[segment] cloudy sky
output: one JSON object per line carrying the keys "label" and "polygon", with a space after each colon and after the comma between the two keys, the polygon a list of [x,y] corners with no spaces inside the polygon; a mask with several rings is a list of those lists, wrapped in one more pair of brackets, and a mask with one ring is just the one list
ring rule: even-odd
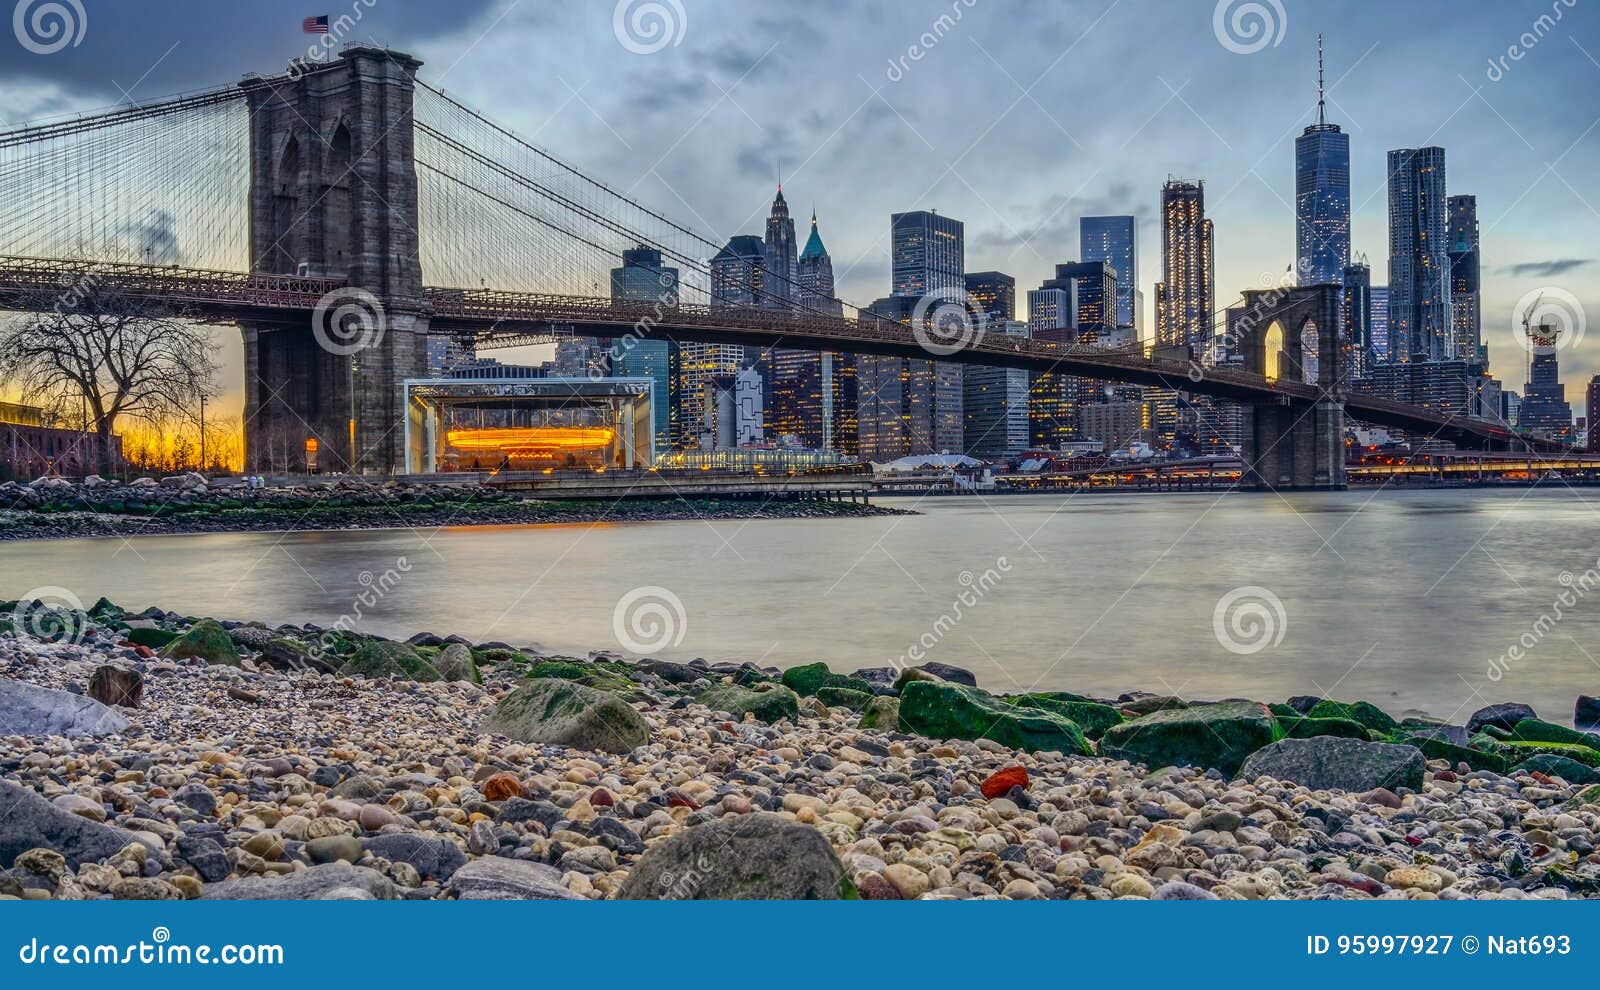
{"label": "cloudy sky", "polygon": [[[1484,328],[1496,375],[1520,390],[1525,360],[1512,332],[1519,300],[1542,289],[1572,312],[1574,332],[1585,310],[1600,319],[1600,125],[1600,11],[1580,0],[1498,0],[1494,4],[1403,0],[844,0],[586,0],[309,0],[301,6],[274,2],[85,0],[81,42],[50,55],[0,43],[0,116],[10,123],[229,82],[246,71],[275,72],[307,46],[298,23],[306,14],[360,15],[347,40],[376,41],[420,56],[423,77],[578,166],[718,240],[759,229],[778,176],[797,215],[816,205],[845,299],[864,303],[888,292],[888,214],[928,207],[966,222],[968,270],[1003,269],[1030,289],[1058,262],[1077,259],[1077,218],[1107,212],[1140,217],[1139,283],[1147,295],[1160,277],[1156,217],[1160,185],[1169,175],[1204,180],[1217,233],[1218,295],[1225,302],[1280,275],[1294,258],[1292,140],[1315,113],[1316,34],[1325,34],[1331,119],[1351,133],[1354,247],[1383,279],[1387,263],[1384,157],[1387,149],[1435,144],[1447,148],[1449,192],[1478,195],[1485,270]],[[1600,341],[1579,341],[1562,358],[1570,399],[1600,366]]]}

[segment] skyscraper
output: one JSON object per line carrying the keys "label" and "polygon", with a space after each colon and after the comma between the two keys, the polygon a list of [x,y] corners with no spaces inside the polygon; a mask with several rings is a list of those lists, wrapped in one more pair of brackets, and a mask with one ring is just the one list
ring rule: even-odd
{"label": "skyscraper", "polygon": [[1518,424],[1522,429],[1540,431],[1554,439],[1566,440],[1570,438],[1572,427],[1571,409],[1565,397],[1564,387],[1559,380],[1558,356],[1560,329],[1552,323],[1526,329],[1530,354],[1527,380],[1521,406]]}
{"label": "skyscraper", "polygon": [[[1114,313],[1118,284],[1113,266],[1106,261],[1058,263],[1054,277],[1043,282],[1040,289],[1029,292],[1030,336],[1064,346],[1106,343],[1117,328],[1107,321]],[[1042,447],[1057,447],[1062,443],[1081,438],[1080,408],[1086,403],[1100,400],[1102,383],[1095,380],[1054,372],[1032,374],[1029,385],[1029,417],[1031,442]]]}
{"label": "skyscraper", "polygon": [[[847,450],[853,447],[856,397],[853,357],[844,354],[775,348],[772,355],[766,405],[769,439],[781,442],[792,440],[808,450]],[[816,213],[812,215],[810,235],[797,261],[798,305],[809,314],[842,315],[842,305],[836,297],[831,259],[819,234]]]}
{"label": "skyscraper", "polygon": [[892,294],[898,296],[922,297],[937,294],[945,298],[953,298],[965,289],[964,254],[964,225],[959,221],[927,210],[893,214],[891,218]]}
{"label": "skyscraper", "polygon": [[1015,277],[996,271],[966,273],[965,278],[965,289],[970,305],[977,309],[991,321],[1003,322],[1015,320]]}
{"label": "skyscraper", "polygon": [[1295,143],[1297,274],[1299,285],[1342,284],[1343,273],[1350,263],[1351,225],[1349,136],[1343,133],[1339,125],[1327,123],[1323,84],[1321,35],[1318,39],[1318,99],[1317,122],[1306,127]]}
{"label": "skyscraper", "polygon": [[1086,262],[1107,262],[1114,268],[1117,281],[1117,297],[1114,324],[1119,327],[1137,327],[1138,284],[1135,217],[1129,215],[1081,217],[1079,222],[1080,256]]}
{"label": "skyscraper", "polygon": [[1585,403],[1586,418],[1588,425],[1588,450],[1593,451],[1600,451],[1600,375],[1595,375],[1590,380],[1586,388]]}
{"label": "skyscraper", "polygon": [[1363,261],[1351,264],[1344,271],[1341,279],[1342,287],[1341,314],[1343,326],[1346,374],[1353,376],[1363,375],[1373,363],[1372,324],[1373,309],[1370,266]]}
{"label": "skyscraper", "polygon": [[1389,286],[1372,286],[1370,290],[1371,310],[1370,335],[1371,347],[1376,363],[1385,363],[1392,361],[1390,345],[1389,320]]}
{"label": "skyscraper", "polygon": [[[994,460],[1014,457],[1027,448],[1029,441],[1028,403],[1029,397],[1029,374],[1025,370],[994,367],[974,366],[965,369],[963,387],[963,407],[965,451],[969,456]],[[1013,320],[997,320],[989,324],[989,332],[1022,337],[1029,335],[1027,325]]]}
{"label": "skyscraper", "polygon": [[1445,158],[1443,147],[1391,150],[1388,156],[1389,258],[1389,349],[1392,361],[1442,360],[1453,356],[1453,324],[1451,313]]}
{"label": "skyscraper", "polygon": [[765,245],[762,239],[751,235],[736,235],[710,261],[711,294],[710,305],[713,309],[734,308],[760,308],[765,297]]}
{"label": "skyscraper", "polygon": [[[611,339],[609,363],[612,374],[624,377],[649,377],[653,382],[651,394],[656,453],[665,453],[685,443],[687,425],[683,418],[680,344],[673,340],[657,336],[645,338],[630,335]],[[663,265],[660,251],[643,245],[622,252],[622,265],[610,271],[612,300],[652,303],[664,310],[676,308],[679,302],[679,272],[677,268]]]}
{"label": "skyscraper", "polygon": [[797,244],[795,230],[780,184],[775,195],[766,224],[763,245],[764,274],[762,281],[761,305],[766,308],[789,309],[799,296]]}
{"label": "skyscraper", "polygon": [[1447,199],[1451,305],[1454,354],[1457,358],[1487,363],[1487,354],[1482,342],[1479,229],[1475,195],[1455,195]]}
{"label": "skyscraper", "polygon": [[1172,179],[1162,189],[1163,281],[1156,288],[1157,345],[1189,345],[1199,354],[1208,346],[1212,333],[1215,298],[1214,232],[1212,223],[1205,215],[1203,182],[1195,183]]}
{"label": "skyscraper", "polygon": [[[913,454],[960,452],[964,447],[962,367],[955,363],[864,354],[856,356],[858,453],[862,459],[882,462]],[[920,296],[895,295],[877,300],[865,313],[900,322],[910,322]]]}

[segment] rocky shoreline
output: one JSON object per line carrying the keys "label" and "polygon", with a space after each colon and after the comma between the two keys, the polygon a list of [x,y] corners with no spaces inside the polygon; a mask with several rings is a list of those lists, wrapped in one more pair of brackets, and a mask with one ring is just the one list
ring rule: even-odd
{"label": "rocky shoreline", "polygon": [[[1007,696],[982,691],[965,670],[938,665],[837,674],[821,663],[780,671],[748,665],[630,661],[602,652],[578,659],[424,633],[401,644],[348,630],[214,621],[155,609],[132,615],[103,600],[81,613],[31,603],[0,603],[0,898],[806,898],[1227,899],[1564,898],[1600,896],[1600,736],[1544,721],[1520,704],[1489,706],[1460,727],[1358,701],[1206,702],[1140,694],[1098,700],[1062,692]],[[1582,697],[1576,715],[1600,717],[1600,701]]]}
{"label": "rocky shoreline", "polygon": [[27,485],[0,483],[0,541],[11,540],[222,532],[289,531],[676,520],[858,517],[915,513],[878,504],[804,500],[669,497],[602,500],[540,500],[477,485],[421,485],[397,481],[375,482],[347,479],[330,484],[250,488],[234,481],[214,484],[196,473],[158,480],[146,478],[124,484],[93,478],[77,484],[61,479],[44,479]]}

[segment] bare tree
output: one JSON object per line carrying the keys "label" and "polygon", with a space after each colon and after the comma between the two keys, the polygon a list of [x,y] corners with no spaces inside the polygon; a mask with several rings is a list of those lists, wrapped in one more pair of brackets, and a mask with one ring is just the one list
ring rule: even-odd
{"label": "bare tree", "polygon": [[98,436],[100,473],[110,473],[116,467],[111,440],[119,420],[125,417],[156,424],[163,416],[185,413],[201,400],[216,395],[216,346],[186,311],[129,292],[88,262],[68,262],[64,280],[41,289],[19,307],[29,313],[19,323],[0,331],[0,379],[64,417],[77,417]]}

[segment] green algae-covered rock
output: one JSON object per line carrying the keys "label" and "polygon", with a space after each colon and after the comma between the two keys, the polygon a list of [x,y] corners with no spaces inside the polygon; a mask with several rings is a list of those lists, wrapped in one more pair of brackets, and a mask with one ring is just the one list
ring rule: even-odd
{"label": "green algae-covered rock", "polygon": [[158,628],[142,628],[136,627],[128,630],[126,638],[129,642],[155,650],[161,650],[181,635],[177,632]]}
{"label": "green algae-covered rock", "polygon": [[710,689],[701,694],[698,700],[709,708],[741,717],[745,714],[752,714],[757,720],[770,724],[786,719],[793,720],[798,717],[799,700],[795,692],[786,687],[778,686],[766,691],[757,691],[733,685],[722,685]]}
{"label": "green algae-covered rock", "polygon": [[800,697],[812,695],[833,675],[827,664],[822,661],[790,668],[783,671],[781,683]]}
{"label": "green algae-covered rock", "polygon": [[1458,763],[1463,763],[1475,770],[1486,770],[1492,773],[1506,773],[1507,759],[1498,753],[1472,746],[1461,746],[1435,735],[1417,735],[1403,741],[1422,750],[1422,755],[1431,760],[1449,760],[1452,771]]}
{"label": "green algae-covered rock", "polygon": [[1325,700],[1318,703],[1307,713],[1307,717],[1320,718],[1342,718],[1352,720],[1381,733],[1389,733],[1399,725],[1393,718],[1371,703],[1363,701],[1348,703]]}
{"label": "green algae-covered rock", "polygon": [[1018,707],[1037,709],[1063,716],[1078,725],[1089,738],[1098,738],[1108,729],[1125,721],[1119,709],[1061,693],[1027,694],[1006,701]]}
{"label": "green algae-covered rock", "polygon": [[1003,746],[1030,751],[1059,751],[1066,754],[1091,755],[1092,751],[1079,725],[1053,712],[1011,706],[977,688],[943,681],[910,681],[904,685],[899,707],[899,720],[903,730],[934,739],[990,739]]}
{"label": "green algae-covered rock", "polygon": [[1495,744],[1496,751],[1505,758],[1508,764],[1516,764],[1532,756],[1543,754],[1548,755],[1562,756],[1591,767],[1600,768],[1600,751],[1583,744],[1575,743],[1568,743],[1512,740]]}
{"label": "green algae-covered rock", "polygon": [[1143,763],[1152,769],[1172,765],[1214,768],[1233,777],[1249,754],[1279,739],[1280,729],[1271,712],[1265,705],[1254,702],[1222,702],[1159,711],[1125,722],[1107,731],[1099,745],[1100,755]]}
{"label": "green algae-covered rock", "polygon": [[873,697],[870,693],[842,687],[824,686],[815,691],[815,697],[826,706],[847,708],[856,712],[863,712]]}
{"label": "green algae-covered rock", "polygon": [[1584,732],[1534,718],[1520,720],[1510,732],[1511,741],[1560,743],[1581,745],[1600,750],[1600,735]]}
{"label": "green algae-covered rock", "polygon": [[883,696],[873,696],[865,707],[859,725],[860,729],[876,729],[886,731],[898,731],[900,727],[899,722],[899,712],[900,702],[898,698]]}
{"label": "green algae-covered rock", "polygon": [[1537,772],[1550,776],[1558,777],[1571,784],[1586,785],[1600,783],[1600,771],[1567,757],[1550,754],[1540,754],[1522,761],[1510,770],[1511,774]]}
{"label": "green algae-covered rock", "polygon": [[338,670],[342,675],[372,678],[390,677],[429,682],[443,680],[437,668],[409,644],[374,638],[370,638],[363,641]]}
{"label": "green algae-covered rock", "polygon": [[1279,717],[1278,722],[1285,738],[1302,739],[1324,736],[1330,736],[1366,740],[1371,739],[1368,729],[1360,723],[1344,718]]}
{"label": "green algae-covered rock", "polygon": [[629,704],[613,694],[557,678],[545,678],[525,682],[502,700],[481,728],[524,742],[554,743],[579,749],[625,754],[649,742],[649,727],[641,715]]}
{"label": "green algae-covered rock", "polygon": [[208,663],[239,666],[241,657],[232,639],[224,628],[214,620],[202,619],[191,626],[188,630],[168,644],[163,652],[167,657],[175,659],[202,658]]}

